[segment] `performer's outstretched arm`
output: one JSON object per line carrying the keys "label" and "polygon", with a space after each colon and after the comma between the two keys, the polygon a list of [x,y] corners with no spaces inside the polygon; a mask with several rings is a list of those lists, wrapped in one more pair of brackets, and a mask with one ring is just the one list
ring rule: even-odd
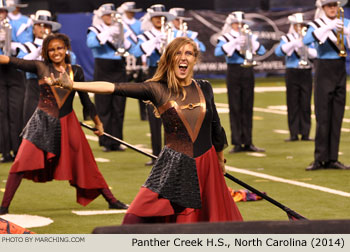
{"label": "performer's outstretched arm", "polygon": [[52,85],[57,85],[62,87],[66,89],[88,92],[103,94],[110,94],[114,92],[115,85],[113,83],[109,82],[102,81],[86,82],[75,82],[71,80],[69,76],[62,66],[60,70],[61,71],[60,76],[59,78],[55,78],[53,74],[51,72],[51,77],[45,77],[45,80],[47,84]]}

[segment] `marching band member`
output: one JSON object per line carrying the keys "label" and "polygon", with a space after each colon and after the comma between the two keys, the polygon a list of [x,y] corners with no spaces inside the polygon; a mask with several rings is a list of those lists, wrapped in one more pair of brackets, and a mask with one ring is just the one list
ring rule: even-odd
{"label": "marching band member", "polygon": [[[149,73],[148,78],[152,78],[156,71],[157,67],[162,51],[165,47],[167,42],[166,39],[166,34],[162,30],[162,17],[165,17],[167,23],[171,21],[176,17],[165,10],[165,6],[161,4],[156,4],[148,8],[146,13],[142,20],[142,28],[145,32],[138,36],[139,40],[137,45],[135,46],[134,53],[135,57],[140,57],[145,54],[148,58]],[[160,152],[162,147],[161,128],[161,120],[154,115],[154,107],[148,104],[147,108],[150,126],[151,135],[152,151],[154,155],[158,156]],[[149,161],[146,165],[154,165],[154,160]]]}
{"label": "marching band member", "polygon": [[[143,10],[140,8],[136,8],[136,2],[125,2],[117,9],[118,13],[122,13],[122,19],[125,27],[131,38],[136,44],[138,40],[137,36],[143,33],[141,26],[141,21],[135,18],[135,14]],[[133,81],[138,82],[142,82],[144,77],[142,70],[142,61],[141,57],[136,58],[133,54],[129,54],[126,58],[126,64],[127,78],[129,82]],[[146,104],[141,100],[139,100],[140,116],[142,120],[147,120],[147,115]]]}
{"label": "marching band member", "polygon": [[174,25],[173,33],[174,31],[174,38],[184,36],[186,36],[194,40],[198,46],[201,52],[205,52],[206,51],[206,47],[205,46],[202,42],[198,40],[198,32],[193,32],[195,31],[188,30],[187,23],[184,21],[189,21],[193,19],[190,17],[185,17],[184,12],[185,14],[185,9],[183,8],[172,8],[168,11],[176,17],[172,22],[173,27]]}
{"label": "marching band member", "polygon": [[[10,162],[14,160],[14,156],[16,155],[21,141],[20,136],[23,124],[22,122],[24,90],[24,74],[8,66],[0,66],[0,140],[2,156],[0,162]],[[0,55],[5,54],[9,56],[11,55],[11,47],[12,41],[18,41],[15,33],[10,29],[0,29],[0,38],[1,44],[8,45],[0,49]],[[6,1],[2,0],[0,2],[0,22],[12,28],[14,22],[8,18],[8,13],[14,10],[15,6],[10,6]]]}
{"label": "marching band member", "polygon": [[[346,94],[346,65],[345,63],[346,49],[349,45],[348,37],[350,32],[349,20],[345,18],[341,19],[337,17],[341,10],[340,7],[346,4],[348,0],[317,0],[316,4],[317,8],[315,20],[309,23],[309,27],[303,41],[307,46],[314,42],[318,54],[315,66],[315,77],[314,98],[316,121],[316,132],[315,141],[314,162],[305,169],[311,171],[321,169],[342,169],[340,170],[350,169],[349,167],[339,162],[338,157],[341,128],[345,108]],[[345,35],[338,39],[336,33]]]}
{"label": "marching band member", "polygon": [[288,34],[282,36],[279,44],[275,50],[275,54],[280,57],[285,57],[286,72],[285,76],[286,86],[287,105],[288,115],[288,123],[290,134],[290,138],[285,141],[295,141],[299,140],[298,134],[302,135],[300,139],[305,141],[310,140],[309,136],[311,125],[311,107],[312,85],[312,66],[308,58],[314,58],[318,55],[316,49],[305,46],[302,41],[304,35],[306,30],[306,22],[303,17],[303,13],[296,13],[288,17],[289,22],[291,23]]}
{"label": "marching band member", "polygon": [[12,30],[14,37],[17,39],[12,41],[17,42],[24,43],[28,41],[32,41],[32,23],[30,18],[26,16],[21,14],[21,8],[25,8],[29,5],[20,3],[22,1],[16,0],[7,0],[7,5],[11,6],[16,8],[13,11],[8,13],[8,16],[11,21],[12,26]]}
{"label": "marching band member", "polygon": [[254,85],[255,83],[253,67],[246,67],[241,65],[245,63],[245,57],[241,54],[241,50],[246,44],[251,44],[250,53],[253,54],[263,55],[266,51],[263,45],[259,43],[256,36],[252,34],[251,41],[247,40],[246,35],[242,34],[241,28],[240,26],[253,24],[252,22],[244,18],[244,12],[232,12],[226,19],[222,32],[223,36],[220,36],[214,52],[215,56],[221,56],[225,55],[227,64],[227,72],[226,79],[229,105],[229,109],[231,132],[231,143],[235,146],[229,153],[234,153],[243,151],[262,152],[266,150],[254,146],[252,142],[252,121],[253,113],[254,91]]}
{"label": "marching band member", "polygon": [[[132,40],[124,30],[122,22],[114,19],[116,12],[115,5],[111,3],[100,5],[99,9],[94,11],[93,24],[88,28],[87,45],[91,50],[95,59],[94,80],[116,81],[121,82],[126,81],[126,75],[125,62],[121,53],[118,56],[118,50],[122,49],[127,51],[131,49],[133,45]],[[109,95],[105,95],[95,94],[95,102],[98,114],[100,117],[106,132],[123,140],[123,126],[126,98]],[[114,141],[102,135],[99,139],[100,146],[103,146],[103,151],[122,151],[125,149]]]}

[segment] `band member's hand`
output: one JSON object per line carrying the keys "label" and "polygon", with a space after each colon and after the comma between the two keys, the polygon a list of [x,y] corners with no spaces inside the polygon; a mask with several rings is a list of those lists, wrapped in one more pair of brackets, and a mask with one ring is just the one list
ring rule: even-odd
{"label": "band member's hand", "polygon": [[246,43],[246,37],[242,35],[238,37],[237,38],[237,45],[241,47],[243,47]]}
{"label": "band member's hand", "polygon": [[103,124],[101,123],[99,124],[95,124],[95,128],[98,130],[94,131],[95,136],[96,135],[99,136],[103,135],[104,131]]}
{"label": "band member's hand", "polygon": [[336,29],[338,31],[342,29],[344,25],[343,21],[337,18],[335,19],[330,22],[329,23],[328,25],[329,29],[334,30],[332,29]]}

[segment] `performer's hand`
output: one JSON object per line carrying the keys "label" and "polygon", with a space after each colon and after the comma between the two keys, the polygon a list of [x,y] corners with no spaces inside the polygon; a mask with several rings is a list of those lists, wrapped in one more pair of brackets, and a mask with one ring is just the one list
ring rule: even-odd
{"label": "performer's hand", "polygon": [[297,39],[293,41],[293,44],[296,49],[298,49],[304,46],[303,42],[299,39]]}
{"label": "performer's hand", "polygon": [[118,26],[116,25],[112,25],[111,27],[110,25],[109,32],[110,36],[116,36],[120,34],[120,30]]}
{"label": "performer's hand", "polygon": [[52,73],[51,72],[51,77],[45,77],[44,79],[47,84],[54,86],[58,86],[65,89],[72,90],[73,88],[73,82],[63,67],[61,66],[59,70],[60,71],[60,75],[59,78],[55,78],[54,74]]}
{"label": "performer's hand", "polygon": [[221,169],[224,175],[226,173],[225,162],[225,158],[224,160],[220,160],[219,158],[219,164]]}
{"label": "performer's hand", "polygon": [[336,29],[338,31],[342,29],[344,25],[343,21],[337,18],[333,20],[328,24],[329,29],[331,30]]}
{"label": "performer's hand", "polygon": [[242,35],[238,37],[237,36],[236,42],[237,40],[237,45],[241,47],[243,47],[246,43],[246,37]]}
{"label": "performer's hand", "polygon": [[103,135],[104,131],[103,124],[101,123],[99,124],[95,124],[95,128],[98,130],[94,131],[95,136],[96,135],[99,136]]}

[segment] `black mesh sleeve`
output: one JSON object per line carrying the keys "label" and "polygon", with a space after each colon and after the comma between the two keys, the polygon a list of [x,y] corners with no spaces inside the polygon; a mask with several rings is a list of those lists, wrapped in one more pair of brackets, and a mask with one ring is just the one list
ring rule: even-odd
{"label": "black mesh sleeve", "polygon": [[37,74],[38,70],[38,67],[37,62],[39,61],[33,60],[27,60],[21,59],[14,57],[10,57],[10,60],[9,65],[24,71],[27,72],[29,72]]}

